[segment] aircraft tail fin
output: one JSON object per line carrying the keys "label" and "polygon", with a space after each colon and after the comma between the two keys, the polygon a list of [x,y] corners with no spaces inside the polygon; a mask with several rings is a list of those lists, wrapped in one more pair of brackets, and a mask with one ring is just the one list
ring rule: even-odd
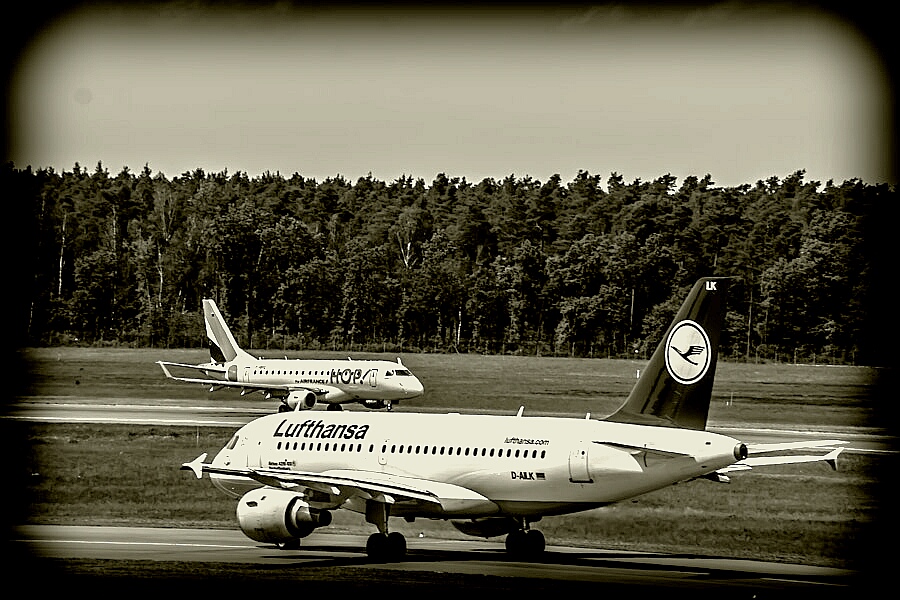
{"label": "aircraft tail fin", "polygon": [[203,307],[204,317],[209,345],[211,362],[226,363],[232,361],[241,354],[246,354],[239,346],[221,314],[215,302],[210,299],[203,299]]}
{"label": "aircraft tail fin", "polygon": [[624,404],[614,413],[607,417],[608,421],[705,430],[718,355],[720,334],[724,324],[726,295],[732,278],[703,278],[696,282]]}

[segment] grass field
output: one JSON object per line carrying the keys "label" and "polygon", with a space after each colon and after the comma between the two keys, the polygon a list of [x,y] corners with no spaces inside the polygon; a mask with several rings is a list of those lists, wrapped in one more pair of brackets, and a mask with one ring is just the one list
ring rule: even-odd
{"label": "grass field", "polygon": [[[734,475],[728,485],[702,480],[676,485],[617,505],[572,516],[547,518],[538,525],[552,543],[757,558],[854,567],[877,532],[875,524],[882,492],[878,483],[888,458],[844,452],[837,473],[822,464],[771,467]],[[27,490],[18,520],[39,523],[236,527],[233,500],[178,467],[201,452],[216,452],[233,433],[233,429],[147,426],[16,423],[17,434],[26,441],[21,476]],[[403,361],[425,384],[426,394],[408,406],[441,406],[465,411],[486,408],[514,411],[522,404],[528,411],[603,415],[613,411],[629,391],[642,361],[458,355],[403,355]],[[721,363],[711,411],[711,422],[799,427],[822,430],[856,427],[879,428],[873,401],[874,369]],[[195,362],[207,360],[204,351],[81,349],[30,349],[26,354],[29,371],[27,395],[56,396],[75,402],[94,397],[124,399],[135,402],[185,400],[260,404],[226,390],[208,396],[203,388],[166,380],[154,361],[162,359]],[[396,519],[391,525],[410,536],[464,537],[447,523],[419,520],[411,524]],[[350,531],[370,531],[361,516],[338,510],[332,528]]]}
{"label": "grass field", "polygon": [[[400,357],[425,386],[424,396],[403,403],[403,407],[443,407],[461,410],[493,409],[514,413],[523,404],[528,412],[602,416],[612,413],[627,396],[646,361],[482,355],[405,354]],[[710,411],[710,423],[764,424],[774,426],[814,428],[881,427],[874,392],[879,370],[873,368],[719,362]],[[195,363],[209,361],[208,352],[199,349],[189,350],[78,348],[46,348],[25,350],[22,357],[29,373],[25,395],[60,396],[73,400],[100,397],[142,402],[166,399],[206,401],[259,406],[263,401],[258,393],[241,398],[231,389],[208,394],[204,387],[167,380],[155,361],[166,360]],[[328,352],[315,354],[294,352],[287,357],[346,358],[346,354]],[[353,354],[354,358],[398,359],[396,355]],[[258,351],[253,354],[280,355]]]}

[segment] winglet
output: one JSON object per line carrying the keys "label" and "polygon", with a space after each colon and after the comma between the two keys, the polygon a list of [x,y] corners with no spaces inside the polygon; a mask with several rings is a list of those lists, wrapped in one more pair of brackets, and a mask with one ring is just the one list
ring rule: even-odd
{"label": "winglet", "polygon": [[193,461],[189,463],[183,463],[180,469],[183,470],[192,470],[198,480],[202,478],[203,468],[204,462],[207,456],[207,453],[203,453]]}
{"label": "winglet", "polygon": [[844,448],[840,447],[836,448],[822,459],[830,465],[834,471],[837,471],[837,460],[838,456]]}
{"label": "winglet", "polygon": [[164,372],[164,373],[167,378],[174,379],[174,378],[171,373],[167,367],[165,362],[161,361],[157,361],[157,364],[161,367]]}

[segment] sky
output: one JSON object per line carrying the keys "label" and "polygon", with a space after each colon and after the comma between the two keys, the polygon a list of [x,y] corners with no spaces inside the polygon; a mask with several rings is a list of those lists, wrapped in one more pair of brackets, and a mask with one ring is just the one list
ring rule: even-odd
{"label": "sky", "polygon": [[701,4],[546,6],[429,9],[411,6],[295,8],[291,3],[210,5],[180,2],[81,6],[60,15],[36,31],[17,55],[9,82],[7,159],[16,166],[71,171],[76,162],[92,171],[100,161],[113,176],[126,167],[176,177],[188,171],[298,174],[319,181],[340,175],[352,182],[369,175],[388,183],[406,175],[430,184],[439,173],[476,183],[484,178],[527,177],[544,182],[557,173],[565,184],[580,172],[648,181],[669,174],[678,178],[710,175],[717,186],[736,186],[806,170],[806,181],[861,179],[867,183],[894,183],[892,86],[881,57],[854,24],[814,6],[732,2]]}

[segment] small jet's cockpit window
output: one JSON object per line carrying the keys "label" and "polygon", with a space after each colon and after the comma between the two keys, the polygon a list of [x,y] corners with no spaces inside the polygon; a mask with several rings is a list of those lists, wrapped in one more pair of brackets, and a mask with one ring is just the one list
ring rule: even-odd
{"label": "small jet's cockpit window", "polygon": [[227,451],[228,450],[232,450],[236,446],[239,439],[239,438],[238,434],[234,435],[226,446]]}
{"label": "small jet's cockpit window", "polygon": [[385,377],[390,377],[394,375],[394,372],[389,370],[385,372]]}
{"label": "small jet's cockpit window", "polygon": [[395,371],[398,376],[412,376],[411,372],[407,370],[403,369],[399,369]]}

